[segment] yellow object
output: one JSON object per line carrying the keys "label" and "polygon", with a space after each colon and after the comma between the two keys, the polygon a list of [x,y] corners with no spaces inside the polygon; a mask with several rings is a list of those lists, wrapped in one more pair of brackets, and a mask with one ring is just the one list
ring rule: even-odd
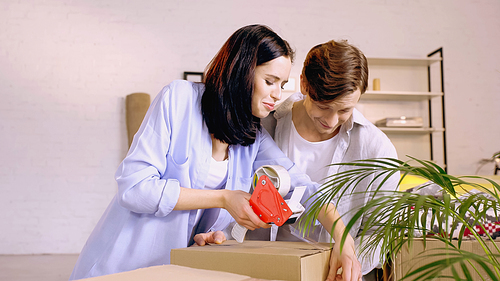
{"label": "yellow object", "polygon": [[[410,175],[405,176],[400,184],[399,189],[401,192],[406,190],[422,184],[428,181],[428,180],[418,176]],[[487,181],[482,179],[470,178],[461,178],[465,181],[475,184],[479,184],[485,188],[490,190],[494,189],[493,185]],[[455,187],[457,194],[463,194],[474,189],[478,189],[476,187],[469,185]],[[500,176],[480,176],[494,181],[500,185]]]}
{"label": "yellow object", "polygon": [[380,80],[379,78],[375,78],[373,81],[373,91],[380,91]]}
{"label": "yellow object", "polygon": [[406,176],[405,176],[400,184],[399,189],[400,191],[404,191],[424,183],[428,181],[429,180],[420,177],[418,176],[408,175]]}

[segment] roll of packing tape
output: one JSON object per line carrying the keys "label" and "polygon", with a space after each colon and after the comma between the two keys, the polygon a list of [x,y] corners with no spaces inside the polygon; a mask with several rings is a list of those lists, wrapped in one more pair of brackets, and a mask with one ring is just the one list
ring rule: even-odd
{"label": "roll of packing tape", "polygon": [[279,193],[282,197],[286,196],[290,190],[291,181],[287,170],[283,167],[279,165],[264,165],[256,170],[255,175],[258,180],[262,175],[266,175],[277,189]]}

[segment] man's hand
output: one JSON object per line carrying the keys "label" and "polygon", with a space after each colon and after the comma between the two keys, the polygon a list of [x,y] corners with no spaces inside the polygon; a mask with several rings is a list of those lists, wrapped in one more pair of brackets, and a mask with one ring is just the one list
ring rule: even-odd
{"label": "man's hand", "polygon": [[[341,254],[340,252],[340,242],[344,233],[346,230],[345,226],[338,212],[333,204],[329,203],[324,205],[318,214],[318,219],[326,230],[331,229],[330,233],[332,237],[336,242],[331,253],[330,264],[330,269],[327,281],[341,280],[344,281],[357,281],[362,280],[361,265],[356,255],[354,241],[350,234],[347,235]],[[341,273],[338,273],[340,268],[342,268]]]}
{"label": "man's hand", "polygon": [[225,240],[226,242],[226,237],[222,231],[215,231],[217,232],[202,233],[195,235],[194,238],[195,243],[199,246],[203,246],[207,244],[222,244]]}
{"label": "man's hand", "polygon": [[[358,281],[362,280],[361,265],[356,256],[354,248],[354,243],[353,239],[349,236],[346,240],[341,253],[340,252],[340,241],[335,243],[334,247],[332,250],[330,260],[330,267],[329,274],[326,281],[341,281]],[[341,272],[338,271],[341,267]]]}

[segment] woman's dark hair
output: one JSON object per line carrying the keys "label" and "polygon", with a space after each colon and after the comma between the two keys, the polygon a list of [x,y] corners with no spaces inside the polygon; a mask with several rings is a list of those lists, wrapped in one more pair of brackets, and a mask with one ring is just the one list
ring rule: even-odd
{"label": "woman's dark hair", "polygon": [[331,101],[341,96],[355,92],[359,88],[362,95],[366,90],[368,81],[368,66],[366,58],[362,52],[357,48],[351,45],[346,41],[334,41],[330,41],[313,47],[306,56],[302,72],[302,78],[306,92],[313,100],[321,102],[324,101]]}
{"label": "woman's dark hair", "polygon": [[260,119],[252,115],[251,105],[255,72],[255,68],[260,65],[279,57],[284,56],[293,61],[294,53],[289,44],[268,27],[261,25],[249,25],[239,29],[228,39],[207,67],[204,80],[205,86],[205,91],[202,97],[202,114],[209,131],[217,139],[228,144],[240,144],[246,146],[254,143],[257,131],[260,130]]}

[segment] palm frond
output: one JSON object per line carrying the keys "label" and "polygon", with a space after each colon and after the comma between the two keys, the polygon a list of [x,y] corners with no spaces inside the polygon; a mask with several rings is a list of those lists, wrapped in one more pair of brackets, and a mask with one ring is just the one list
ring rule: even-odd
{"label": "palm frond", "polygon": [[500,158],[500,151],[499,151],[495,153],[494,154],[492,157],[493,158]]}
{"label": "palm frond", "polygon": [[[467,279],[470,274],[468,267],[472,262],[481,268],[488,267],[487,275],[493,274],[496,279],[500,276],[500,264],[496,257],[500,254],[500,250],[495,243],[485,243],[486,240],[493,240],[492,236],[481,237],[475,227],[477,226],[484,231],[483,220],[488,210],[494,210],[498,218],[500,185],[492,180],[476,176],[455,177],[448,174],[441,167],[431,162],[410,157],[409,161],[404,162],[393,158],[368,159],[344,163],[331,164],[341,166],[344,170],[329,176],[319,190],[308,199],[306,212],[299,221],[299,228],[307,235],[322,206],[330,202],[336,205],[347,198],[359,195],[369,198],[365,205],[355,210],[350,210],[350,220],[344,222],[347,228],[342,241],[335,241],[343,244],[348,232],[356,225],[356,221],[362,220],[363,227],[358,234],[362,238],[361,254],[369,254],[381,245],[381,260],[387,253],[392,254],[399,252],[404,245],[411,247],[413,240],[418,237],[435,237],[442,241],[444,245],[459,251],[466,230],[476,239],[484,251],[484,256],[468,254],[464,254],[463,258],[447,256],[446,264],[431,264],[419,270],[424,270],[426,278],[430,278],[444,266],[452,268],[452,279],[460,275]],[[434,184],[440,187],[441,195],[437,197],[401,191],[384,189],[383,185],[393,176],[400,174],[398,187],[406,176],[418,176],[429,181],[422,186]],[[458,236],[458,249],[453,246],[453,232]],[[469,188],[473,188],[483,193],[471,193]],[[491,189],[485,188],[484,183],[489,184]],[[459,196],[465,192],[468,196]],[[409,163],[416,162],[415,166]]]}

